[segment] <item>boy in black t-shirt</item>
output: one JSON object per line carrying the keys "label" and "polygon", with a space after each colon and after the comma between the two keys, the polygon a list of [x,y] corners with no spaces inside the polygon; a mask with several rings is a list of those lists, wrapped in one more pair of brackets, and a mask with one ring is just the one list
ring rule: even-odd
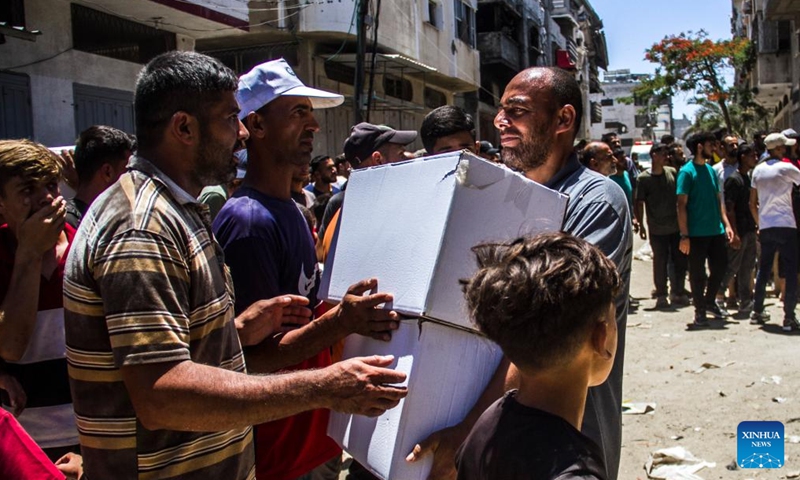
{"label": "boy in black t-shirt", "polygon": [[511,390],[482,414],[456,456],[459,480],[487,479],[522,480],[606,479],[602,453],[598,446],[580,432],[589,387],[604,383],[612,367],[617,345],[614,298],[621,283],[614,264],[595,247],[583,240],[563,232],[518,239],[508,244],[487,244],[474,247],[480,268],[473,278],[463,282],[470,314],[482,332],[500,346],[520,372],[519,390]]}

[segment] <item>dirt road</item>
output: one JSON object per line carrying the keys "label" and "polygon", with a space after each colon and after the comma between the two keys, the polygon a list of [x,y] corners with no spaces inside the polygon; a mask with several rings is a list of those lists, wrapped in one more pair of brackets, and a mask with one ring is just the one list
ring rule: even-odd
{"label": "dirt road", "polygon": [[[656,409],[653,415],[624,415],[622,458],[619,480],[648,478],[643,468],[650,452],[664,447],[683,446],[697,457],[717,463],[715,468],[702,470],[697,474],[706,479],[765,479],[800,478],[800,444],[785,442],[786,465],[780,469],[743,469],[731,471],[725,467],[736,460],[736,433],[739,422],[750,420],[773,420],[785,423],[785,439],[800,435],[800,380],[800,333],[785,334],[781,329],[782,313],[774,297],[768,298],[767,307],[773,321],[762,327],[750,325],[748,319],[738,315],[727,322],[711,320],[715,328],[699,331],[687,331],[686,325],[693,317],[692,307],[669,311],[653,311],[651,262],[634,260],[631,294],[642,301],[638,312],[628,317],[627,343],[624,384],[624,400],[634,402],[656,402]],[[710,368],[702,369],[703,364],[711,364]],[[637,239],[636,248],[643,243]]]}

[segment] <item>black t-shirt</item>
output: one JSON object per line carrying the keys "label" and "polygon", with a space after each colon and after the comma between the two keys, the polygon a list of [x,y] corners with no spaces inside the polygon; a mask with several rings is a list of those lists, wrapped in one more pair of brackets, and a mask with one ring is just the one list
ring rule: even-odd
{"label": "black t-shirt", "polygon": [[535,408],[525,406],[515,401],[516,390],[509,392],[486,410],[479,419],[455,456],[459,480],[607,480],[602,453],[597,445],[562,418]]}
{"label": "black t-shirt", "polygon": [[66,212],[66,223],[76,229],[78,228],[82,218],[88,210],[89,205],[76,198],[72,199],[67,201]]}
{"label": "black t-shirt", "polygon": [[735,210],[735,217],[737,232],[740,236],[745,233],[754,232],[756,228],[749,204],[751,185],[749,176],[744,176],[737,170],[732,173],[725,181],[724,186],[724,195],[726,203],[732,203]]}

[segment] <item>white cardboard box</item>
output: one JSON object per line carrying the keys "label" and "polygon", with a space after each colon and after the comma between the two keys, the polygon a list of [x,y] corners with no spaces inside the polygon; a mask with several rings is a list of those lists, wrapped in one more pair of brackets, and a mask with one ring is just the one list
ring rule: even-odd
{"label": "white cardboard box", "polygon": [[457,424],[465,417],[491,379],[502,357],[501,349],[486,337],[429,321],[403,320],[389,343],[355,335],[348,337],[345,344],[344,357],[393,354],[396,358],[392,368],[407,374],[408,396],[395,408],[376,418],[331,412],[327,434],[359,462],[381,478],[393,480],[425,480],[432,466],[432,455],[412,464],[406,463],[405,458],[415,445],[437,430]]}
{"label": "white cardboard box", "polygon": [[365,278],[376,277],[379,281],[378,290],[394,294],[393,309],[407,316],[432,318],[464,328],[475,329],[468,319],[459,279],[471,277],[477,266],[471,247],[485,241],[507,241],[522,235],[559,230],[562,226],[568,198],[506,168],[467,153],[455,152],[411,161],[354,171],[348,183],[339,226],[325,266],[319,297],[336,303],[341,300],[350,285]]}

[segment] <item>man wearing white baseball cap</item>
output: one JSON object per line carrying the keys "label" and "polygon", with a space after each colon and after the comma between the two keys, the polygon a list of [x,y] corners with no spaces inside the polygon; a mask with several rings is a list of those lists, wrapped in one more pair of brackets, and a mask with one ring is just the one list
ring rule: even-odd
{"label": "man wearing white baseball cap", "polygon": [[[800,146],[796,143],[789,147],[786,155],[797,167],[797,161],[800,159],[798,154]],[[781,134],[790,139],[797,140],[800,136],[794,129],[789,128],[782,131]]]}
{"label": "man wearing white baseball cap", "polygon": [[[240,117],[251,135],[247,142],[248,166],[243,185],[227,202],[214,221],[213,229],[224,251],[236,291],[235,310],[242,311],[260,299],[289,293],[307,297],[312,308],[317,305],[319,274],[313,239],[308,225],[291,197],[292,178],[296,169],[311,162],[314,134],[321,129],[313,114],[313,109],[339,106],[344,100],[341,95],[304,86],[284,59],[259,64],[240,78],[236,96],[241,110]],[[331,365],[330,346],[353,332],[385,340],[389,339],[398,322],[397,313],[375,309],[377,305],[391,300],[391,294],[361,295],[377,288],[377,280],[369,279],[354,285],[341,303],[308,324],[278,335],[265,338],[258,344],[244,350],[249,373],[268,373],[284,370],[316,369]],[[329,411],[316,410],[256,426],[256,478],[276,480],[313,479],[338,479],[341,463],[341,448],[326,434]]]}
{"label": "man wearing white baseball cap", "polygon": [[761,252],[755,288],[755,303],[751,318],[751,324],[763,324],[769,320],[769,315],[764,309],[766,284],[771,276],[774,256],[778,252],[785,277],[785,289],[783,331],[799,330],[799,325],[794,312],[797,301],[797,273],[798,269],[797,224],[793,211],[792,198],[792,186],[800,184],[800,170],[791,164],[783,161],[787,148],[795,144],[796,140],[788,138],[783,133],[772,133],[766,137],[764,141],[769,156],[755,167],[752,174],[752,186],[750,198],[750,209],[758,224]]}

